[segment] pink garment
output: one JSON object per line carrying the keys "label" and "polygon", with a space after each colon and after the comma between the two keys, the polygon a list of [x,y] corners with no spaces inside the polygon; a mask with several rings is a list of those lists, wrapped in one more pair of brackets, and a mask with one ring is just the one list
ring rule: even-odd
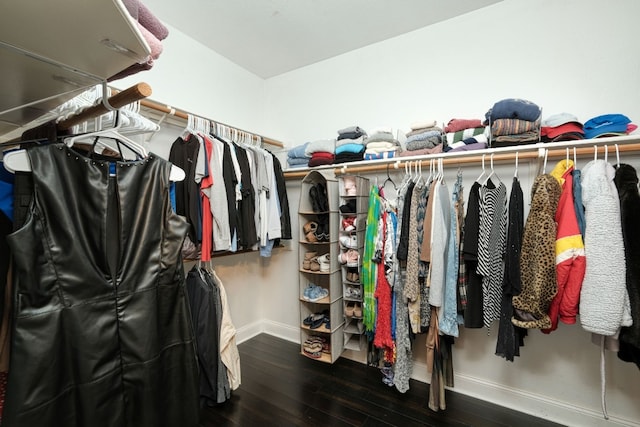
{"label": "pink garment", "polygon": [[455,132],[466,129],[473,128],[484,127],[479,119],[454,119],[456,118],[450,120],[444,130],[445,133]]}
{"label": "pink garment", "polygon": [[167,28],[145,5],[138,1],[138,19],[139,23],[152,33],[158,40],[163,40],[168,37],[169,31]]}

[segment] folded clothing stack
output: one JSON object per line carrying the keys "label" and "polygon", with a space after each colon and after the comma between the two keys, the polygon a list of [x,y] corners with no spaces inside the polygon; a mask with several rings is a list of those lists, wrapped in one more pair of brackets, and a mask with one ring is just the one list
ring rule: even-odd
{"label": "folded clothing stack", "polygon": [[584,139],[584,135],[583,124],[579,121],[577,117],[569,113],[559,113],[548,117],[542,121],[541,134],[541,140],[544,142],[567,141]]}
{"label": "folded clothing stack", "polygon": [[486,112],[484,125],[491,125],[492,146],[496,147],[535,143],[539,141],[539,134],[541,110],[539,106],[531,101],[512,98],[497,101],[492,108]]}
{"label": "folded clothing stack", "polygon": [[287,163],[289,168],[307,167],[311,156],[306,156],[306,149],[309,143],[307,141],[306,143],[296,146],[290,149],[287,153]]}
{"label": "folded clothing stack", "polygon": [[365,139],[368,133],[358,126],[351,126],[338,131],[338,137],[336,142],[335,155],[335,163],[343,163],[363,160],[363,156],[365,149]]}
{"label": "folded clothing stack", "polygon": [[633,124],[629,118],[622,114],[607,114],[594,117],[584,123],[584,130],[585,138],[589,139],[601,137],[626,135],[636,130],[638,125]]}
{"label": "folded clothing stack", "polygon": [[[482,124],[479,119],[457,119],[455,118],[450,120],[444,130],[446,137],[446,146],[443,151],[447,152],[453,150],[459,151],[464,150],[469,150],[468,146],[480,142],[486,142],[487,138],[482,136],[486,136],[490,130]],[[480,137],[476,140],[472,138],[478,136]],[[455,150],[459,148],[461,150]]]}
{"label": "folded clothing stack", "polygon": [[374,130],[366,141],[366,148],[364,154],[364,160],[375,160],[391,158],[395,157],[400,150],[400,146],[398,140],[393,136],[393,132],[391,128],[379,128]]}
{"label": "folded clothing stack", "polygon": [[443,132],[442,128],[438,127],[436,120],[427,120],[420,122],[411,123],[411,131],[406,136],[405,147],[407,151],[412,151],[428,149],[432,149],[441,144],[443,140]]}
{"label": "folded clothing stack", "polygon": [[316,166],[332,164],[335,162],[335,155],[336,139],[328,139],[326,140],[318,140],[309,142],[305,150],[305,154],[310,157],[309,166]]}

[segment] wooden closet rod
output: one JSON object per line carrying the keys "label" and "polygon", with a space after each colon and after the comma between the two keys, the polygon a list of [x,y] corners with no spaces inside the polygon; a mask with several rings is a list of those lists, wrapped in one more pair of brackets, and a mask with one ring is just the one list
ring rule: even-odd
{"label": "wooden closet rod", "polygon": [[[150,100],[142,100],[141,105],[147,108],[164,113],[166,113],[178,117],[187,121],[189,113],[176,109],[170,107]],[[264,143],[281,148],[284,148],[284,144],[282,142],[266,137],[260,136],[263,142]],[[215,122],[233,129],[250,134],[256,135],[251,132],[245,131],[236,127],[227,125],[213,120]]]}
{"label": "wooden closet rod", "polygon": [[[491,151],[491,149],[478,153],[460,154],[455,155],[439,154],[406,159],[401,157],[382,161],[373,161],[369,163],[357,162],[352,165],[348,163],[337,165],[328,165],[316,169],[325,170],[334,166],[334,175],[338,175],[371,172],[383,172],[403,169],[407,162],[421,161],[428,166],[429,160],[442,158],[445,165],[481,164],[484,154],[485,166],[490,161],[492,153],[494,162],[515,162],[517,152],[519,160],[536,159],[540,161],[544,158],[545,149],[548,149],[547,158],[561,158],[566,157],[568,147],[570,159],[573,159],[573,148],[577,149],[575,154],[583,157],[594,154],[594,150],[598,150],[598,158],[603,159],[604,153],[608,150],[608,159],[611,163],[615,160],[617,144],[619,153],[640,153],[640,137],[636,135],[602,138],[590,140],[568,141],[557,143],[548,143],[524,146],[518,149],[510,146],[510,151]],[[304,178],[311,169],[284,171],[285,180]]]}
{"label": "wooden closet rod", "polygon": [[[108,98],[109,105],[116,109],[123,107],[134,102],[138,101],[151,95],[152,91],[151,87],[146,83],[142,82],[117,93]],[[56,127],[60,130],[65,130],[96,117],[109,112],[109,109],[101,103],[88,108],[73,116],[59,122]]]}

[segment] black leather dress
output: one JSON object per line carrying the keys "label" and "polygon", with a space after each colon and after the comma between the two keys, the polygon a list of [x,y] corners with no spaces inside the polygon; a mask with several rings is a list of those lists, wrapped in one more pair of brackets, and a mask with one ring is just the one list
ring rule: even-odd
{"label": "black leather dress", "polygon": [[170,163],[153,155],[139,162],[115,162],[115,176],[111,176],[109,163],[90,159],[61,143],[28,149],[34,180],[34,201],[25,225],[9,237],[18,273],[10,372],[2,426],[136,426],[198,426],[198,372],[193,334],[186,297],[180,251],[187,228],[186,221],[171,211],[168,191]]}

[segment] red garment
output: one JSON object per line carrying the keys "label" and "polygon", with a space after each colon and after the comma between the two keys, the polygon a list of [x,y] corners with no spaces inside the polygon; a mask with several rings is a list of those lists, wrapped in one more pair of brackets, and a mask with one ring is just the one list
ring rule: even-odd
{"label": "red garment", "polygon": [[312,156],[308,163],[309,167],[324,165],[333,164],[335,159],[334,153],[324,152],[314,152]]}
{"label": "red garment", "polygon": [[376,288],[374,295],[377,301],[377,311],[374,341],[373,342],[375,347],[383,349],[385,353],[385,360],[393,360],[394,348],[394,343],[391,330],[392,316],[392,292],[391,287],[386,277],[384,262],[385,241],[387,212],[384,212],[380,219],[383,223],[382,230],[382,260],[377,269],[377,279]]}
{"label": "red garment", "polygon": [[580,294],[586,267],[586,262],[584,246],[578,223],[574,205],[573,190],[573,166],[566,168],[566,159],[559,163],[559,167],[566,169],[562,176],[564,181],[555,217],[557,225],[556,242],[556,265],[557,293],[551,303],[548,312],[552,324],[551,328],[541,330],[545,333],[549,333],[557,329],[559,320],[567,324],[574,324],[579,310]]}
{"label": "red garment", "polygon": [[[213,235],[212,228],[213,220],[209,198],[201,190],[202,205],[202,236],[201,261],[210,261],[213,247]],[[203,137],[206,155],[205,161],[209,164],[209,159],[211,159],[213,146],[211,140],[205,136]],[[211,187],[213,184],[213,179],[211,174],[207,174],[201,181],[200,188],[205,189]]]}
{"label": "red garment", "polygon": [[456,118],[450,120],[444,130],[445,133],[457,132],[466,129],[483,127],[481,120],[477,119],[454,119]]}

